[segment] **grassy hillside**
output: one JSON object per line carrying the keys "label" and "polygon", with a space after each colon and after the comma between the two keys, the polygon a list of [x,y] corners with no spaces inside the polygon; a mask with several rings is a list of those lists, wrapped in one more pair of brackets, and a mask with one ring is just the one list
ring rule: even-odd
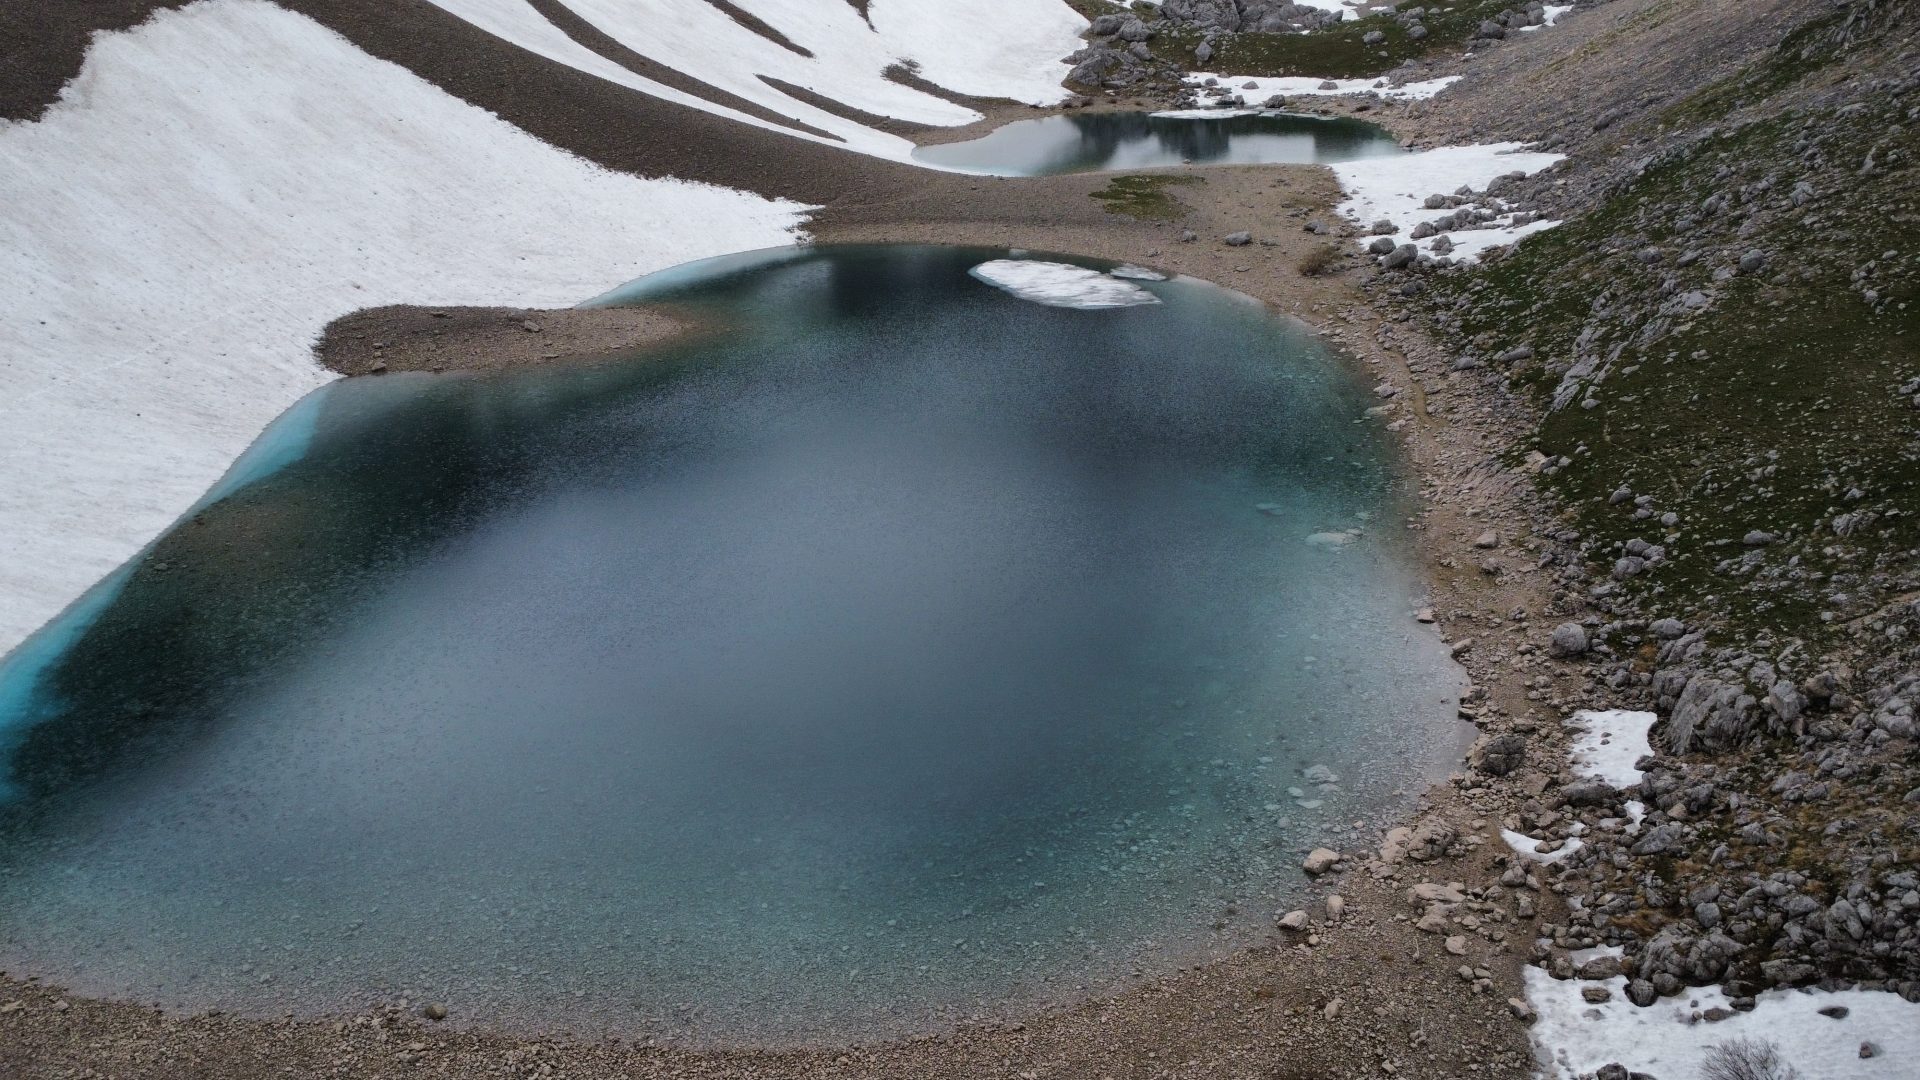
{"label": "grassy hillside", "polygon": [[[1822,85],[1844,54],[1829,20],[1791,36],[1762,63],[1648,120],[1648,124],[1700,128],[1696,138],[1663,151],[1589,213],[1525,242],[1510,257],[1476,271],[1437,277],[1425,304],[1461,349],[1492,357],[1524,343],[1534,356],[1507,364],[1503,375],[1547,410],[1528,449],[1571,462],[1541,478],[1570,508],[1603,577],[1634,538],[1666,547],[1666,563],[1623,583],[1676,616],[1728,616],[1743,629],[1814,638],[1875,611],[1913,587],[1913,550],[1920,542],[1920,199],[1913,88]],[[1772,533],[1771,543],[1746,542],[1752,533]]]}

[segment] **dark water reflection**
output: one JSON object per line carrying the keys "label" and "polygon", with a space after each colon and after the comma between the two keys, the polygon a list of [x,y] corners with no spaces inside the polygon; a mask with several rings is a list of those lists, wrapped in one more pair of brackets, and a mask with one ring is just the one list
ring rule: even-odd
{"label": "dark water reflection", "polygon": [[[1153,966],[1256,941],[1297,880],[1298,849],[1328,842],[1448,757],[1454,684],[1444,651],[1407,618],[1410,583],[1399,551],[1371,531],[1394,511],[1395,473],[1358,388],[1307,335],[1231,294],[1189,280],[1153,284],[1164,305],[1090,314],[1023,303],[966,275],[1000,251],[859,246],[723,261],[653,278],[624,296],[666,296],[730,322],[723,334],[626,362],[475,377],[392,376],[332,385],[261,440],[286,463],[237,483],[172,530],[120,583],[58,627],[45,663],[0,666],[14,795],[0,810],[0,966],[91,992],[194,1008],[321,1013],[399,998],[448,1000],[458,1017],[517,1027],[773,1041],[899,1032],[1064,997]],[[1328,765],[1337,785],[1308,784],[1307,766]]]}
{"label": "dark water reflection", "polygon": [[974,141],[921,147],[914,157],[931,164],[999,175],[1027,176],[1160,167],[1185,163],[1220,164],[1329,163],[1403,152],[1391,134],[1377,125],[1344,118],[1320,118],[1278,113],[1246,115],[1211,115],[1201,118],[1155,116],[1147,113],[1102,112],[1065,114],[1007,124]]}

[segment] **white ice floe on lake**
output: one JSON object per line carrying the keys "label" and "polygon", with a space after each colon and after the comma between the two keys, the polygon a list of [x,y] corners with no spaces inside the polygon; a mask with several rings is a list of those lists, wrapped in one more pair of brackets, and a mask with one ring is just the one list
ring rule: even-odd
{"label": "white ice floe on lake", "polygon": [[1153,270],[1130,264],[1124,264],[1108,272],[1114,277],[1131,280],[1150,281],[1166,281],[1168,276]]}
{"label": "white ice floe on lake", "polygon": [[[1412,242],[1406,236],[1418,224],[1444,216],[1452,211],[1427,209],[1423,204],[1430,194],[1450,195],[1463,187],[1481,193],[1497,178],[1513,171],[1531,175],[1560,161],[1563,155],[1527,150],[1525,143],[1507,142],[1436,148],[1413,153],[1360,159],[1330,165],[1347,195],[1337,211],[1355,223],[1369,226],[1383,219],[1397,225],[1396,243],[1413,243],[1421,253],[1431,253],[1434,237]],[[1447,232],[1454,246],[1450,254],[1456,262],[1474,262],[1481,253],[1559,224],[1549,220],[1513,225],[1509,214],[1505,225]],[[1365,234],[1357,242],[1363,247],[1376,238]]]}
{"label": "white ice floe on lake", "polygon": [[1194,108],[1196,109],[1164,110],[1149,114],[1152,118],[1184,120],[1219,119],[1228,119],[1247,116],[1262,115],[1266,110],[1255,108]]}
{"label": "white ice floe on lake", "polygon": [[1510,848],[1523,858],[1544,865],[1552,865],[1569,857],[1585,846],[1583,841],[1576,837],[1566,838],[1562,846],[1552,852],[1542,852],[1538,850],[1546,842],[1512,830],[1502,829],[1500,834]]}
{"label": "white ice floe on lake", "polygon": [[[1774,1043],[1782,1060],[1810,1080],[1905,1080],[1915,1075],[1915,1062],[1920,1060],[1920,1006],[1891,993],[1864,991],[1818,992],[1783,990],[1761,994],[1752,1012],[1734,1012],[1720,988],[1698,988],[1642,1009],[1626,999],[1624,975],[1603,981],[1557,980],[1537,966],[1524,971],[1527,999],[1539,1017],[1531,1032],[1544,1075],[1551,1080],[1575,1080],[1613,1062],[1660,1078],[1696,1078],[1708,1053],[1718,1044],[1742,1038]],[[1583,1000],[1582,988],[1603,985],[1613,992],[1610,1000],[1596,1004]],[[1729,1013],[1715,1023],[1702,1018],[1709,1008]],[[1821,1014],[1821,1009],[1845,1010],[1839,1018]],[[1861,1058],[1862,1045],[1870,1047],[1873,1057]]]}
{"label": "white ice floe on lake", "polygon": [[4,654],[155,537],[206,492],[270,420],[331,377],[316,364],[310,347],[330,320],[360,308],[385,304],[563,306],[667,265],[726,252],[792,243],[806,207],[719,187],[611,173],[546,144],[395,65],[374,58],[311,19],[262,0],[206,0],[94,39],[83,69],[41,121],[0,124],[0,377],[0,654]]}
{"label": "white ice floe on lake", "polygon": [[1008,98],[1032,104],[1055,104],[1068,96],[1062,84],[1070,66],[1061,59],[1079,48],[1086,21],[1064,3],[1023,0],[981,0],[961,6],[946,0],[872,0],[864,16],[844,0],[733,0],[733,4],[789,40],[792,49],[742,24],[709,0],[559,0],[572,12],[634,53],[736,97],[829,134],[828,139],[668,87],[580,45],[526,0],[430,0],[454,15],[540,56],[651,96],[782,133],[899,161],[911,161],[912,142],[785,93],[768,79],[796,86],[862,112],[937,127],[979,121],[981,113],[887,77],[887,69],[907,63],[925,80],[959,94]]}
{"label": "white ice floe on lake", "polygon": [[1069,264],[1036,260],[1005,259],[986,262],[972,268],[970,274],[1021,299],[1049,306],[1087,310],[1096,310],[1158,304],[1159,298],[1141,287],[1103,272]]}
{"label": "white ice floe on lake", "polygon": [[1635,767],[1635,762],[1653,753],[1648,736],[1657,716],[1652,712],[1624,710],[1577,711],[1565,724],[1575,732],[1570,751],[1573,768],[1578,775],[1601,780],[1616,789],[1632,787],[1640,783],[1645,773]]}
{"label": "white ice floe on lake", "polygon": [[1392,100],[1423,100],[1431,98],[1462,77],[1452,76],[1396,85],[1384,78],[1329,80],[1311,77],[1250,77],[1192,73],[1184,80],[1189,87],[1202,88],[1208,78],[1216,80],[1220,89],[1255,103],[1274,95],[1293,96],[1327,96],[1369,94]]}

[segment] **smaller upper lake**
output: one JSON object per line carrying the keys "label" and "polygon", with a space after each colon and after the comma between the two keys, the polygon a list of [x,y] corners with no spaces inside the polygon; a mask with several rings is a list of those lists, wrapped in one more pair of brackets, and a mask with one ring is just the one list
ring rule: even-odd
{"label": "smaller upper lake", "polygon": [[914,154],[918,160],[940,167],[995,175],[1024,176],[1161,167],[1183,164],[1237,164],[1328,163],[1402,153],[1393,135],[1377,125],[1344,118],[1322,118],[1275,112],[1239,112],[1223,110],[1213,114],[1078,113],[1014,122],[972,141],[920,147]]}

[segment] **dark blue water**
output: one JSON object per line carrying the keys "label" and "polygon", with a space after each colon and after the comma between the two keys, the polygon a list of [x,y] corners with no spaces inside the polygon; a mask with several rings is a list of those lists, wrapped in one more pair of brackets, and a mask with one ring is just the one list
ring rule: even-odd
{"label": "dark blue water", "polygon": [[1241,297],[1189,280],[1149,284],[1163,304],[1089,313],[1029,304],[967,276],[1001,251],[863,246],[721,261],[663,275],[622,295],[666,300],[725,328],[630,360],[485,376],[392,376],[334,384],[264,436],[252,462],[106,589],[0,668],[12,796],[0,809],[0,966],[91,992],[187,1008],[327,1014],[374,1002],[444,1000],[459,1020],[521,1028],[767,1042],[884,1035],[1060,1000],[1262,939],[1300,880],[1299,856],[1417,787],[1454,749],[1452,666],[1409,616],[1411,583],[1393,539],[1396,478],[1362,393],[1311,337]]}
{"label": "dark blue water", "polygon": [[1322,118],[1273,112],[1250,114],[1225,110],[1205,116],[1161,116],[1145,113],[1072,113],[1010,123],[972,141],[921,147],[914,152],[917,160],[953,169],[997,175],[1026,176],[1163,167],[1184,164],[1239,164],[1328,163],[1403,153],[1393,135],[1377,125],[1345,118]]}

